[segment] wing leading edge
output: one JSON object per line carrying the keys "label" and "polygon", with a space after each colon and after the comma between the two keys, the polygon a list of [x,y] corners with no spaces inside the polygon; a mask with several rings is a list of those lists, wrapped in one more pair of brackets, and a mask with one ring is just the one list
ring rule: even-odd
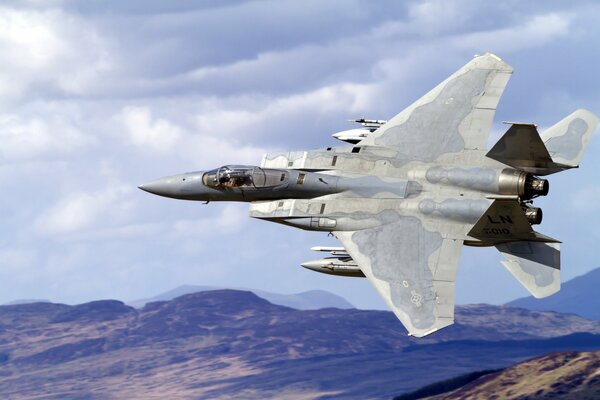
{"label": "wing leading edge", "polygon": [[465,150],[486,150],[487,140],[491,128],[497,105],[513,71],[512,67],[493,54],[486,54],[475,58],[410,106],[401,112],[358,144],[363,145],[387,147],[399,151],[400,156],[421,161],[433,161],[443,154],[459,152]]}
{"label": "wing leading edge", "polygon": [[414,217],[401,217],[400,220],[368,229],[351,232],[336,232],[336,237],[341,241],[348,252],[391,309],[407,329],[410,335],[422,337],[454,323],[454,291],[456,274],[463,241],[444,237],[443,233],[426,230],[420,220]]}

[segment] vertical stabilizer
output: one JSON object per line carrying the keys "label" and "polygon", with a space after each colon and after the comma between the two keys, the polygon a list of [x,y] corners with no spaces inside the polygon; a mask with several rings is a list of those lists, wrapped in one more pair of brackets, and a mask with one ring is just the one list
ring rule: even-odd
{"label": "vertical stabilizer", "polygon": [[599,119],[590,111],[579,109],[550,128],[541,135],[537,132],[537,128],[534,124],[514,123],[485,156],[515,168],[538,175],[547,175],[569,169],[578,167],[590,139],[596,129]]}
{"label": "vertical stabilizer", "polygon": [[596,129],[598,123],[598,119],[592,112],[580,108],[544,132],[541,137],[552,159],[555,163],[562,164],[571,167],[577,167],[579,164],[587,146],[590,138]]}

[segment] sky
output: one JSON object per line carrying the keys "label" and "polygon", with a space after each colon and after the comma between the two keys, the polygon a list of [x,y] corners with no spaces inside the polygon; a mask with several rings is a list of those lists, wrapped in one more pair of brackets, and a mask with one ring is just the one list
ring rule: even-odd
{"label": "sky", "polygon": [[[106,298],[130,300],[150,297],[184,284],[253,288],[288,294],[320,288],[341,295],[360,308],[386,308],[367,280],[327,276],[303,269],[300,263],[319,258],[309,247],[338,244],[324,233],[308,232],[248,218],[248,204],[185,202],[153,196],[137,189],[138,184],[166,175],[213,168],[226,164],[259,164],[263,153],[344,145],[329,135],[353,127],[348,118],[390,119],[479,53],[495,52],[516,70],[499,104],[489,144],[493,144],[507,128],[501,121],[534,122],[543,130],[581,107],[600,114],[600,81],[597,74],[600,49],[600,5],[593,2],[479,1],[193,1],[7,0],[0,7],[0,304],[17,299],[44,299],[71,304]],[[537,230],[562,241],[562,281],[600,266],[600,137],[593,138],[579,169],[550,176],[550,195],[535,202],[544,209],[544,222]],[[496,249],[464,248],[457,280],[456,303],[502,303],[528,294],[501,265]]]}

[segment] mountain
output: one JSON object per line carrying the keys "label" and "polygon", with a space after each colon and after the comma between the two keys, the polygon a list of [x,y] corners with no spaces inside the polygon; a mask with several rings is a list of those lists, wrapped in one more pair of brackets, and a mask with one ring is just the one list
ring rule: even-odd
{"label": "mountain", "polygon": [[[279,294],[261,290],[242,288],[237,290],[249,291],[266,300],[273,304],[285,306],[301,310],[312,310],[331,307],[335,308],[346,309],[354,308],[354,306],[342,297],[323,290],[314,290],[293,294]],[[199,292],[225,289],[220,287],[189,285],[183,285],[171,290],[148,299],[136,300],[127,303],[135,308],[141,308],[148,303],[156,301],[160,301],[171,300],[182,295]]]}
{"label": "mountain", "polygon": [[591,400],[600,398],[600,351],[593,352],[569,352],[553,353],[526,361],[496,373],[487,374],[464,386],[454,391],[426,398],[430,400],[483,399],[538,399]]}
{"label": "mountain", "polygon": [[250,292],[231,290],[214,290],[184,295],[171,300],[150,303],[140,310],[113,300],[103,300],[74,306],[46,303],[0,306],[0,392],[3,398],[86,399],[124,398],[299,398],[387,399],[430,383],[478,370],[504,368],[520,361],[552,351],[587,351],[600,348],[600,322],[586,320],[577,316],[486,305],[475,305],[457,308],[456,324],[424,339],[411,338],[391,312],[349,309],[298,310],[270,303]]}
{"label": "mountain", "polygon": [[26,304],[31,303],[50,302],[49,300],[43,299],[19,299],[3,304],[4,305],[9,305]]}
{"label": "mountain", "polygon": [[600,268],[596,268],[588,273],[565,282],[558,293],[543,299],[538,299],[531,297],[521,298],[510,302],[505,305],[510,306],[519,307],[532,310],[549,311],[554,311],[564,313],[573,313],[592,320],[600,320],[600,307],[598,307],[598,289],[600,286]]}

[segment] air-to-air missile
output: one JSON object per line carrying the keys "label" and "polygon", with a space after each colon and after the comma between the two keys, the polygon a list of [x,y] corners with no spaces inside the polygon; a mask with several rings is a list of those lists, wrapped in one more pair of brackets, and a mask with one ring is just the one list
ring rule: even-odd
{"label": "air-to-air missile", "polygon": [[314,247],[310,250],[330,253],[329,257],[302,263],[301,266],[313,271],[332,275],[354,277],[365,277],[365,276],[343,247]]}
{"label": "air-to-air missile", "polygon": [[355,122],[360,124],[364,127],[362,128],[346,130],[335,133],[331,136],[339,140],[353,144],[357,144],[364,139],[371,133],[379,128],[387,122],[386,120],[373,120],[362,118],[358,119],[348,120],[351,122]]}

